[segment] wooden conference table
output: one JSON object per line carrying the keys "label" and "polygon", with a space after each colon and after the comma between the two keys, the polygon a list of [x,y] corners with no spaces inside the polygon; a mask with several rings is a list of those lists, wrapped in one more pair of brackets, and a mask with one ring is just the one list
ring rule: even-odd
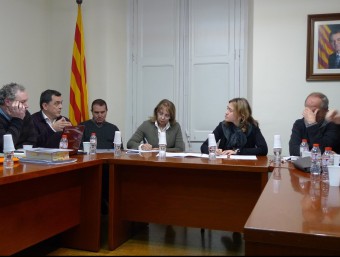
{"label": "wooden conference table", "polygon": [[335,255],[339,256],[340,252],[340,187],[330,187],[323,182],[314,184],[309,179],[309,174],[297,170],[290,166],[290,168],[275,168],[255,207],[245,225],[244,234],[246,255]]}
{"label": "wooden conference table", "polygon": [[102,165],[103,160],[90,158],[90,156],[77,156],[77,162],[72,164],[50,165],[16,163],[12,170],[4,170],[2,164],[0,168],[0,256],[11,255],[44,240],[61,233],[61,239],[65,247],[75,248],[92,251],[100,251],[100,209]]}
{"label": "wooden conference table", "polygon": [[159,161],[155,153],[137,154],[125,154],[117,158],[111,153],[103,153],[92,156],[78,154],[76,163],[57,165],[47,165],[23,163],[16,163],[13,170],[4,170],[0,166],[0,255],[10,255],[56,235],[60,236],[63,247],[73,248],[91,251],[100,251],[100,210],[102,165],[107,163],[110,167],[109,248],[114,249],[131,237],[131,227],[134,222],[146,222],[202,228],[243,232],[244,225],[268,180],[268,172],[271,168],[267,157],[260,157],[256,160],[226,160],[218,159],[213,162],[203,158],[169,158]]}
{"label": "wooden conference table", "polygon": [[108,160],[110,168],[110,183],[109,188],[110,192],[109,207],[109,246],[110,250],[117,248],[131,236],[131,228],[134,222],[156,223],[192,227],[241,232],[243,232],[244,225],[268,180],[268,173],[270,169],[269,159],[263,155],[256,160],[241,160],[219,159],[212,162],[204,158],[189,157],[183,158],[166,158],[166,160],[158,160],[155,153],[129,154],[124,154],[120,157],[116,157]]}

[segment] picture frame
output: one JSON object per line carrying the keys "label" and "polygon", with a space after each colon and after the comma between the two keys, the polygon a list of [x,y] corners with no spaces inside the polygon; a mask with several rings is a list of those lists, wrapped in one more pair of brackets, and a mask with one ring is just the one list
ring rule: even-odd
{"label": "picture frame", "polygon": [[[340,13],[332,13],[328,14],[318,14],[308,15],[307,34],[307,50],[306,73],[306,81],[340,81],[340,64],[335,67],[335,48],[334,40],[338,37],[340,41]],[[338,50],[340,53],[340,43],[339,41]]]}

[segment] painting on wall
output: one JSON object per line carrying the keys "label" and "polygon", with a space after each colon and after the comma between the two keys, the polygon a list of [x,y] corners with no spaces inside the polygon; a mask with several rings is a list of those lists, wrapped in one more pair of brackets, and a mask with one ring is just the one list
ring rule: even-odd
{"label": "painting on wall", "polygon": [[307,42],[307,51],[306,74],[306,81],[340,81],[340,13],[332,13],[330,14],[322,14],[308,15]]}

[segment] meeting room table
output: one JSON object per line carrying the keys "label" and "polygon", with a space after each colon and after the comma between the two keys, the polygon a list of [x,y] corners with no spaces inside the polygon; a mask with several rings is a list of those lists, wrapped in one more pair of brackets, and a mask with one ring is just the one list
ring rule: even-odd
{"label": "meeting room table", "polygon": [[211,161],[207,158],[187,157],[168,157],[159,160],[156,153],[128,153],[124,152],[121,156],[108,159],[109,167],[109,188],[110,192],[109,207],[109,246],[111,250],[115,249],[131,237],[134,226],[139,223],[153,223],[239,232],[243,232],[245,223],[262,192],[268,180],[268,175],[272,168],[269,159],[265,156],[259,156],[254,160],[218,159]]}
{"label": "meeting room table", "polygon": [[78,159],[74,163],[51,165],[15,162],[13,169],[4,169],[2,163],[0,167],[0,255],[12,255],[27,248],[52,237],[58,235],[63,246],[78,249],[93,251],[100,251],[100,206],[103,160],[96,157],[81,155],[72,157]]}
{"label": "meeting room table", "polygon": [[286,255],[316,255],[320,256],[329,255],[340,255],[340,186],[329,186],[329,183],[318,181],[310,181],[310,174],[297,169],[290,163],[281,167],[275,167],[269,180],[250,215],[244,227],[245,255],[277,255],[281,256]]}
{"label": "meeting room table", "polygon": [[124,150],[121,155],[115,157],[112,151],[103,151],[94,155],[74,155],[75,163],[50,165],[16,162],[13,169],[7,170],[0,167],[0,255],[11,255],[52,237],[58,236],[62,246],[96,252],[100,250],[100,238],[102,173],[103,165],[109,165],[109,221],[108,226],[109,249],[113,250],[130,238],[135,226],[142,223],[154,223],[198,228],[198,234],[201,228],[239,232],[244,232],[244,226],[268,181],[268,176],[274,168],[268,156],[258,156],[253,160],[216,159],[212,161],[207,158],[187,157],[158,159],[156,152],[138,153],[128,153]]}

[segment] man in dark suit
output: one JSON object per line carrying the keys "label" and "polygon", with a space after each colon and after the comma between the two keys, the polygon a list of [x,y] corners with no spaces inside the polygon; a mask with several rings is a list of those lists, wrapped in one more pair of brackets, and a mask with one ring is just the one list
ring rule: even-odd
{"label": "man in dark suit", "polygon": [[328,58],[328,68],[331,69],[340,69],[340,29],[338,30],[333,31],[330,33],[329,40],[330,44],[331,44],[334,51]]}
{"label": "man in dark suit", "polygon": [[49,89],[41,93],[40,100],[40,111],[32,114],[32,118],[38,135],[37,142],[37,146],[40,147],[58,148],[62,132],[65,126],[72,126],[72,125],[69,119],[61,115],[62,105],[62,97],[60,92],[53,90]]}

